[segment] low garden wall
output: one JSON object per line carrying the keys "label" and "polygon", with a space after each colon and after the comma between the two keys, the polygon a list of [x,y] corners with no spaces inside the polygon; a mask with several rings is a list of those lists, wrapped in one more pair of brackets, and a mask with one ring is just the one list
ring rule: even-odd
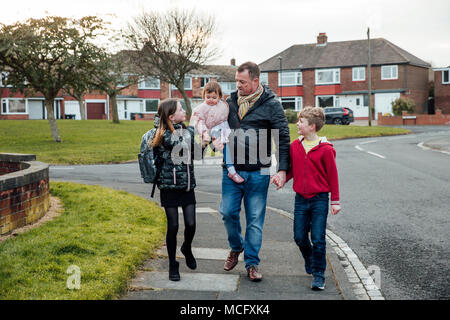
{"label": "low garden wall", "polygon": [[38,220],[48,211],[50,204],[49,181],[49,166],[44,163],[36,161],[35,155],[0,153],[0,235],[11,233],[13,230],[34,222]]}
{"label": "low garden wall", "polygon": [[426,114],[409,114],[404,111],[401,116],[384,116],[380,113],[378,113],[378,120],[377,124],[380,125],[450,125],[450,115],[442,114],[442,110],[436,110],[436,113],[432,115]]}

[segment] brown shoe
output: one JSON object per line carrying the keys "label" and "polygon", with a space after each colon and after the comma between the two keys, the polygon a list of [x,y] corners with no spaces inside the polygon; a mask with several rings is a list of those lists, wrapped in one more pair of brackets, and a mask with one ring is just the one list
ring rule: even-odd
{"label": "brown shoe", "polygon": [[257,267],[253,266],[247,269],[248,277],[250,281],[255,281],[253,282],[261,281],[262,279],[262,274],[258,271]]}
{"label": "brown shoe", "polygon": [[229,256],[228,256],[224,266],[224,270],[226,271],[230,271],[231,270],[236,266],[238,262],[238,258],[243,249],[239,251],[230,251]]}

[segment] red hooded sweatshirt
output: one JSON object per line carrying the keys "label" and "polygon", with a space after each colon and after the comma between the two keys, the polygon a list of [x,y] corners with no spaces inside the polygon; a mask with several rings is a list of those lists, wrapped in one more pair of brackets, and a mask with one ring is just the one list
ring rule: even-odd
{"label": "red hooded sweatshirt", "polygon": [[319,193],[326,192],[331,192],[331,205],[339,205],[339,187],[338,176],[335,158],[336,154],[332,144],[328,142],[325,137],[322,137],[318,145],[313,148],[306,154],[305,150],[302,143],[304,137],[300,137],[290,144],[290,168],[286,178],[286,182],[293,178],[294,179],[293,186],[294,191],[307,199],[311,198]]}

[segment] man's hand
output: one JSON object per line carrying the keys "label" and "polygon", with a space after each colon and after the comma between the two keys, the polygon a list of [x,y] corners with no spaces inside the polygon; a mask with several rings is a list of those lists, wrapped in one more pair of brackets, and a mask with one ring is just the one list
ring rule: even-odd
{"label": "man's hand", "polygon": [[331,211],[333,215],[334,215],[338,214],[341,210],[341,206],[339,205],[331,205]]}
{"label": "man's hand", "polygon": [[202,140],[208,142],[212,139],[211,138],[207,131],[203,132],[202,136]]}
{"label": "man's hand", "polygon": [[286,171],[282,170],[281,169],[278,173],[271,177],[270,182],[271,183],[275,183],[277,187],[277,191],[278,190],[283,187],[286,181]]}

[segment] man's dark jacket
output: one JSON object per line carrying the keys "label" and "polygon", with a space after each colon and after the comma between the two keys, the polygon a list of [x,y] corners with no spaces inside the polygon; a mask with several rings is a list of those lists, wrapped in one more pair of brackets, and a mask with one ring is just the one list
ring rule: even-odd
{"label": "man's dark jacket", "polygon": [[[239,117],[238,113],[239,107],[237,103],[238,96],[237,91],[233,92],[227,100],[230,110],[228,118],[229,127],[237,134],[231,135],[230,146],[234,144],[234,154],[232,150],[233,162],[236,170],[255,171],[263,167],[270,167],[271,163],[267,160],[271,157],[271,130],[274,129],[278,130],[279,142],[276,147],[279,151],[278,170],[289,170],[289,156],[290,140],[288,123],[283,109],[279,101],[275,99],[275,95],[268,87],[263,85],[264,91],[258,100],[247,112],[242,121]],[[266,148],[262,145],[265,150],[261,153],[259,150],[260,144],[264,139]],[[257,144],[255,149],[255,139],[248,138],[256,131]],[[242,151],[245,145],[245,163],[244,161]],[[262,129],[267,129],[266,134],[259,131]],[[242,129],[243,132],[236,132],[237,129]],[[241,147],[241,151],[237,150]],[[257,155],[255,158],[255,150]],[[252,143],[252,148],[249,147]],[[255,131],[248,131],[252,129]]]}

